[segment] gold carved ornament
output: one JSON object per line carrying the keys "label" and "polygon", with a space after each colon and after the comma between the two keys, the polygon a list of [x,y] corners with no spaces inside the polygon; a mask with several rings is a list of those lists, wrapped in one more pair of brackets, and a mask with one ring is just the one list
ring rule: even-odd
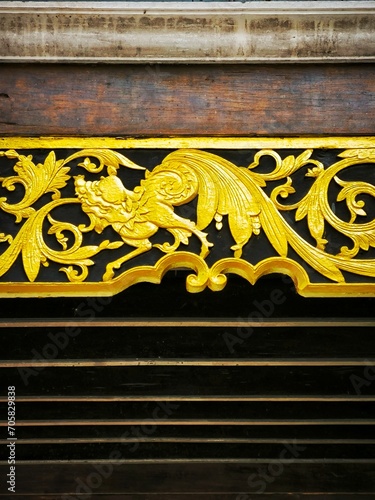
{"label": "gold carved ornament", "polygon": [[[285,273],[293,278],[297,291],[303,295],[375,295],[375,280],[346,283],[344,272],[375,279],[375,259],[358,256],[375,246],[375,219],[362,223],[357,221],[367,213],[361,195],[375,196],[375,186],[364,181],[344,181],[339,174],[355,165],[375,163],[375,148],[349,148],[338,154],[338,160],[327,167],[312,157],[313,148],[305,149],[301,154],[282,157],[274,149],[264,148],[258,151],[250,165],[241,167],[214,153],[187,147],[177,149],[166,155],[159,165],[148,171],[114,149],[93,147],[80,150],[64,158],[57,158],[54,151],[47,152],[43,163],[34,164],[32,155],[23,155],[14,149],[1,150],[0,155],[14,162],[12,175],[0,178],[2,188],[9,191],[24,190],[20,200],[10,203],[7,196],[0,197],[0,210],[15,217],[16,235],[0,232],[0,279],[1,296],[17,295],[40,296],[67,295],[112,295],[139,281],[159,282],[168,269],[192,269],[196,273],[187,276],[187,290],[197,293],[207,287],[216,291],[225,288],[227,273],[237,273],[253,283],[262,275],[272,273]],[[226,222],[234,242],[230,248],[233,256],[221,258],[209,266],[206,259],[214,245],[208,232],[214,222],[215,231],[220,231]],[[262,233],[266,236],[276,254],[253,264],[243,258],[244,247]],[[57,208],[76,203],[88,221],[80,224],[58,220],[53,213]],[[105,250],[112,250],[123,249],[122,255],[114,260],[106,251],[107,264],[101,279],[94,282],[89,280],[90,268],[95,265],[98,254]],[[327,224],[351,241],[351,245],[341,247],[340,252],[334,255],[325,250],[328,241],[325,236]],[[336,201],[345,203],[351,219],[344,221],[336,215],[329,203],[328,193],[331,182],[340,187]],[[292,177],[298,170],[313,181],[308,191],[293,203],[287,203],[290,196],[295,193]],[[58,263],[67,277],[59,282],[38,281],[41,266],[47,267],[52,262]],[[161,258],[153,265],[139,265],[124,269],[123,264],[153,249],[161,250]],[[123,168],[144,171],[144,178],[133,190],[127,189],[118,174]],[[283,211],[292,213],[296,222],[305,220],[314,245],[302,237],[283,215]],[[112,241],[105,239],[98,244],[86,244],[84,236],[91,232],[100,234],[110,226],[118,237]],[[21,282],[7,281],[6,277],[20,256],[26,279]],[[189,203],[195,199],[196,205],[194,221],[177,214],[175,208]],[[312,283],[305,266],[288,256],[290,249],[305,263],[323,278],[319,283]],[[173,242],[154,243],[150,240],[161,228],[172,234]],[[182,251],[180,245],[188,245],[192,237],[199,241],[201,252]],[[265,157],[272,158],[274,168],[265,174],[259,167]],[[61,248],[50,247],[45,238],[45,226]],[[74,185],[74,196],[64,197],[65,187]],[[268,195],[264,189],[274,180],[279,182]],[[73,163],[77,175],[72,175]]]}

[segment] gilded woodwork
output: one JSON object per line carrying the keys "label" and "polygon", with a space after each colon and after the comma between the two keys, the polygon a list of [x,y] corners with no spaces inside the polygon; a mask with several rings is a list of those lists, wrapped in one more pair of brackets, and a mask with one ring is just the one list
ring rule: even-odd
{"label": "gilded woodwork", "polygon": [[[253,283],[264,274],[283,273],[292,277],[298,292],[303,295],[375,295],[375,259],[371,251],[375,246],[375,217],[368,217],[366,202],[375,197],[375,186],[365,179],[347,180],[343,173],[363,164],[369,172],[375,162],[375,138],[256,139],[234,138],[148,139],[144,140],[49,138],[42,139],[6,138],[0,140],[0,157],[12,164],[13,174],[1,177],[0,218],[0,292],[1,296],[18,295],[40,296],[63,295],[111,295],[141,281],[158,283],[168,269],[187,269],[195,271],[187,277],[186,285],[189,292],[199,292],[207,287],[216,291],[224,289],[228,273],[237,273]],[[170,149],[159,164],[149,170],[133,161],[125,154],[135,149]],[[255,149],[251,163],[239,166],[218,153],[214,149]],[[274,253],[253,263],[249,257],[249,244],[255,244],[261,235],[266,237]],[[320,148],[339,149],[335,161],[328,165],[317,159],[313,152]],[[330,240],[326,230],[330,227],[346,241],[335,254],[327,250]],[[141,171],[140,181],[133,189],[127,187],[122,174],[127,171]],[[338,191],[335,202],[346,206],[347,218],[340,217],[328,197],[334,185]],[[60,278],[40,279],[41,268],[59,264]],[[64,209],[77,204],[82,217],[79,222],[63,219]],[[22,149],[46,148],[43,162],[35,162],[31,154],[22,154]],[[213,232],[228,232],[233,244],[223,238],[223,249],[215,247]],[[1,222],[6,213],[13,217],[14,231],[4,230]],[[11,279],[6,277],[22,261],[23,278]],[[140,258],[152,250],[159,252],[156,260],[150,264]],[[104,268],[100,279],[92,278],[91,272],[100,261]],[[293,178],[300,172],[304,178],[300,195]],[[189,206],[189,217],[180,214],[177,207]],[[304,222],[309,236],[305,238],[297,229]],[[266,158],[272,162],[272,169],[261,168]],[[300,149],[298,154],[286,154],[283,149]],[[64,149],[76,149],[72,154],[61,154]],[[199,249],[189,247],[192,241],[199,244]],[[152,239],[157,234],[164,236],[162,241]],[[12,199],[7,193],[18,193],[18,197]],[[215,261],[208,258],[215,249]],[[99,240],[102,233],[110,236]]]}

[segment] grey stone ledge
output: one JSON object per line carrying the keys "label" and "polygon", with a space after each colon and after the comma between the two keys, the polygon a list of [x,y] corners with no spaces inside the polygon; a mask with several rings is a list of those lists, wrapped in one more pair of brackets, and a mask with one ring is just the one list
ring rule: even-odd
{"label": "grey stone ledge", "polygon": [[297,1],[291,2],[279,1],[240,3],[205,2],[201,3],[167,2],[16,2],[0,2],[0,62],[93,63],[296,63],[375,62],[375,1]]}

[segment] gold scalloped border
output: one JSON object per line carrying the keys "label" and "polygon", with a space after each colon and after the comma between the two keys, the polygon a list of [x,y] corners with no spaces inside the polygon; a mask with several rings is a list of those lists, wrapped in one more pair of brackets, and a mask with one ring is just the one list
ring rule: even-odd
{"label": "gold scalloped border", "polygon": [[192,270],[196,274],[189,274],[186,279],[186,287],[189,292],[194,293],[200,292],[207,288],[213,291],[220,291],[224,289],[227,283],[227,274],[235,274],[241,276],[253,285],[263,276],[271,274],[286,274],[293,280],[297,294],[306,297],[375,297],[375,283],[347,283],[343,284],[335,283],[310,283],[308,275],[301,265],[289,258],[275,257],[268,258],[255,265],[249,263],[243,260],[234,258],[227,258],[219,260],[210,268],[202,258],[195,254],[187,252],[179,252],[172,254],[166,255],[159,259],[154,266],[140,266],[127,270],[117,277],[107,282],[62,283],[56,282],[22,283],[0,283],[0,297],[55,297],[64,296],[69,297],[80,296],[112,296],[138,283],[145,282],[160,284],[165,274],[171,270]]}

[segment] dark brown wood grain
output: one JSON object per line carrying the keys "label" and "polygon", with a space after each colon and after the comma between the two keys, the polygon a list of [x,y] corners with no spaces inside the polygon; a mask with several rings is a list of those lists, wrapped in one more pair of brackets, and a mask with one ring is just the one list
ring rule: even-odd
{"label": "dark brown wood grain", "polygon": [[[276,460],[283,455],[286,443],[201,443],[198,447],[196,442],[162,442],[140,443],[132,442],[116,443],[112,442],[106,443],[69,443],[49,444],[23,444],[17,443],[17,461],[45,460],[48,464],[49,460],[107,460],[114,448],[121,453],[122,459],[132,461],[169,460],[167,461],[198,460],[208,462],[215,460],[247,460],[251,461],[264,460]],[[288,451],[289,459],[291,454],[290,449],[301,450],[301,460],[328,461],[341,461],[356,454],[356,460],[370,460],[375,461],[373,444],[347,444],[343,443],[334,445],[302,443],[290,440]],[[6,454],[1,452],[3,460]]]}
{"label": "dark brown wood grain", "polygon": [[[267,474],[270,461],[251,462],[247,461],[214,463],[196,463],[182,461],[178,463],[145,463],[141,465],[136,463],[114,463],[110,477],[104,478],[94,467],[94,463],[82,463],[26,464],[18,463],[17,472],[19,484],[18,493],[43,494],[55,492],[57,499],[61,494],[68,493],[76,499],[75,492],[88,495],[88,489],[91,489],[91,493],[112,494],[116,493],[122,497],[122,493],[133,494],[176,494],[191,493],[198,499],[202,493],[231,493],[235,500],[238,493],[243,492],[245,496],[236,500],[251,500],[259,485],[253,485],[261,472]],[[325,499],[324,493],[373,493],[375,485],[375,470],[374,463],[349,461],[338,463],[284,463],[283,473],[276,477],[266,485],[266,493],[322,493]],[[7,470],[7,466],[0,465],[0,473],[3,478]],[[255,478],[249,487],[248,479],[253,473]],[[97,460],[96,465],[100,466],[101,462]],[[86,485],[85,492],[82,484]],[[101,486],[95,488],[95,484]]]}
{"label": "dark brown wood grain", "polygon": [[[58,408],[57,402],[67,418],[71,406],[78,407],[88,401],[95,402],[99,408],[101,402],[107,407],[107,401],[123,401],[128,403],[132,401],[156,401],[170,398],[176,401],[206,401],[208,405],[216,406],[212,401],[231,401],[237,412],[242,404],[237,401],[246,401],[250,407],[255,407],[257,401],[305,401],[314,406],[313,402],[332,400],[347,402],[364,400],[375,401],[375,384],[361,384],[361,398],[356,391],[367,366],[329,366],[325,366],[182,366],[177,364],[173,366],[149,366],[55,367],[45,367],[37,371],[34,364],[34,375],[29,375],[31,369],[1,368],[3,383],[7,385],[17,384],[18,416],[21,420],[21,406],[27,403],[29,398],[37,403],[43,402],[53,410]],[[76,401],[76,403],[64,403],[64,399],[69,402]],[[28,385],[22,384],[26,378]],[[40,414],[40,404],[36,412]],[[51,406],[50,401],[56,401]],[[82,381],[78,386],[77,380]],[[95,410],[91,409],[87,415]]]}
{"label": "dark brown wood grain", "polygon": [[[248,338],[233,345],[233,352],[229,349],[231,341],[240,333],[247,334],[245,327],[241,330],[236,327],[192,327],[188,328],[164,327],[121,327],[109,328],[104,324],[105,336],[101,327],[92,327],[91,322],[81,328],[79,335],[69,338],[64,336],[64,328],[38,327],[18,328],[0,328],[0,343],[2,347],[0,368],[37,366],[38,361],[32,361],[33,348],[43,356],[43,351],[48,352],[46,346],[55,340],[63,343],[64,348],[52,359],[42,359],[40,363],[48,363],[50,368],[54,366],[69,367],[88,360],[94,365],[116,366],[116,361],[126,368],[126,363],[134,365],[142,361],[150,365],[167,362],[174,366],[189,365],[189,362],[196,362],[196,366],[203,362],[226,366],[247,365],[300,366],[348,366],[364,369],[370,358],[374,359],[375,342],[374,333],[374,325],[366,328],[356,325],[348,327],[250,327]],[[11,343],[17,341],[17,352]],[[353,343],[353,329],[357,342]],[[0,306],[5,303],[0,301]]]}
{"label": "dark brown wood grain", "polygon": [[374,134],[375,90],[375,66],[370,64],[322,65],[163,65],[159,66],[133,65],[18,65],[2,64],[0,68],[0,135],[100,135],[119,136],[230,135],[369,135]]}
{"label": "dark brown wood grain", "polygon": [[[292,425],[233,425],[227,424],[223,426],[205,425],[201,426],[192,424],[184,426],[171,424],[157,426],[154,434],[138,437],[131,432],[131,426],[122,425],[92,426],[73,425],[61,426],[44,426],[23,425],[17,427],[18,444],[28,444],[52,443],[58,443],[90,442],[94,443],[107,442],[146,442],[194,442],[198,443],[217,442],[248,443],[255,442],[282,443],[296,441],[300,442],[322,444],[347,444],[351,443],[360,445],[364,443],[375,443],[375,425],[325,425],[321,424],[313,426],[296,424]],[[130,430],[129,435],[124,436],[125,430]],[[4,444],[6,440],[0,440]]]}
{"label": "dark brown wood grain", "polygon": [[293,425],[299,423],[303,425],[329,424],[344,425],[375,425],[375,403],[365,401],[352,403],[329,401],[317,402],[283,401],[229,402],[218,399],[214,401],[170,401],[166,399],[162,401],[111,402],[57,403],[17,403],[17,425],[53,426],[68,425],[209,425]]}

